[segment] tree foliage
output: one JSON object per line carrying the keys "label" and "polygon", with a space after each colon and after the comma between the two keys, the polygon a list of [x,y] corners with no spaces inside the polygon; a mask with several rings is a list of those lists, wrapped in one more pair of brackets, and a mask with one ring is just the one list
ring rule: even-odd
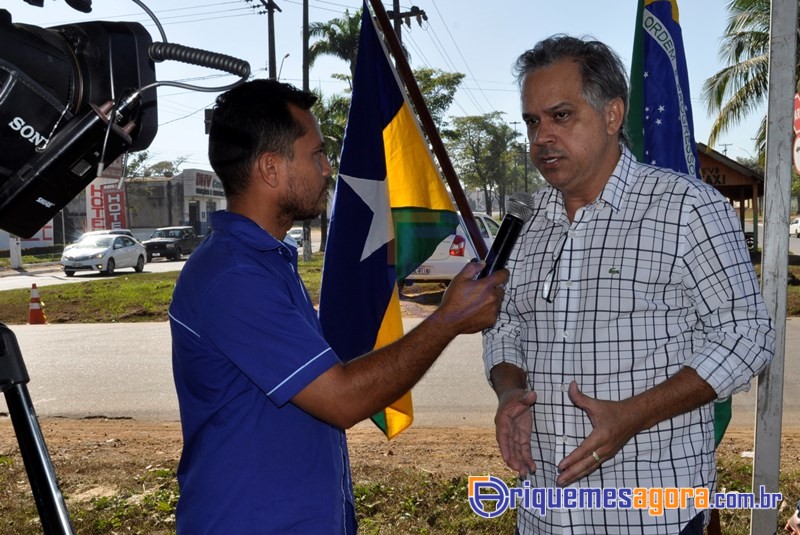
{"label": "tree foliage", "polygon": [[[338,168],[347,121],[350,101],[349,96],[338,94],[326,98],[321,91],[314,91],[318,98],[311,110],[318,119],[323,138],[325,142],[325,151],[333,169],[333,173],[328,182],[328,187],[332,191],[335,185],[334,177],[338,175]],[[321,219],[321,240],[320,251],[324,251],[327,238],[327,197]]]}
{"label": "tree foliage", "polygon": [[317,22],[309,24],[309,37],[319,39],[309,46],[309,66],[313,66],[314,62],[321,56],[326,55],[337,57],[348,63],[350,71],[350,82],[354,78],[356,58],[358,47],[362,9],[358,9],[352,16],[347,9],[341,18],[335,18],[326,22]]}
{"label": "tree foliage", "polygon": [[445,119],[445,115],[451,106],[457,91],[465,76],[463,73],[452,73],[427,67],[415,69],[413,73],[435,125],[443,138],[451,137],[453,133],[447,130],[448,123]]}
{"label": "tree foliage", "polygon": [[172,161],[165,160],[151,163],[152,157],[149,151],[145,150],[134,153],[128,154],[126,169],[126,176],[134,178],[139,177],[162,176],[173,176],[181,173],[181,167],[188,157],[182,156]]}
{"label": "tree foliage", "polygon": [[[453,118],[454,136],[449,144],[455,167],[462,182],[469,188],[482,190],[488,214],[492,214],[493,201],[505,198],[510,191],[514,153],[511,148],[516,136],[515,132],[503,121],[501,112],[494,112],[483,115],[459,117]],[[499,209],[502,215],[503,209],[502,202]]]}
{"label": "tree foliage", "polygon": [[[702,92],[709,113],[717,115],[708,138],[708,145],[712,147],[719,137],[742,122],[748,114],[763,104],[768,94],[768,74],[770,15],[770,0],[730,0],[728,5],[729,17],[724,36],[720,44],[719,57],[727,66],[705,81]],[[763,165],[766,140],[766,116],[764,116],[755,135],[755,148]],[[800,48],[795,64],[800,64]]]}

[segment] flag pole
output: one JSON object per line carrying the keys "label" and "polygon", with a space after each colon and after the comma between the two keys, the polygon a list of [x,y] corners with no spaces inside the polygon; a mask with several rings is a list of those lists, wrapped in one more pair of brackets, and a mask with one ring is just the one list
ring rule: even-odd
{"label": "flag pole", "polygon": [[369,0],[385,40],[396,62],[396,69],[406,89],[407,94],[418,114],[422,127],[426,134],[441,167],[442,172],[454,198],[467,230],[478,254],[481,259],[486,258],[487,248],[474,220],[473,214],[434,122],[411,70],[401,46],[390,21],[380,0]]}

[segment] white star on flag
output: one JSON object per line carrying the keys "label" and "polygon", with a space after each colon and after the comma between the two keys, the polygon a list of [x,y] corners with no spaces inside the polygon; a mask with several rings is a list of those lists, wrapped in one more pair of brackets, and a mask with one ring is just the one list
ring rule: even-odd
{"label": "white star on flag", "polygon": [[[359,178],[342,174],[338,176],[345,181],[362,200],[373,213],[368,234],[360,260],[364,260],[394,238],[394,230],[389,209],[388,191],[386,180],[375,180]],[[384,212],[379,214],[376,209]]]}

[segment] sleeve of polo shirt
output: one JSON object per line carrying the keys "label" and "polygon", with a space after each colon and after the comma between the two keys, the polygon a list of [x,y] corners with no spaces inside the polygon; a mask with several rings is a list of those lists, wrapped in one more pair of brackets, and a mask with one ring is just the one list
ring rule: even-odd
{"label": "sleeve of polo shirt", "polygon": [[741,228],[732,207],[717,191],[710,188],[701,188],[687,214],[688,230],[685,235],[684,274],[683,280],[699,316],[697,328],[702,339],[696,344],[696,352],[686,361],[715,391],[719,399],[724,399],[735,393],[748,390],[752,378],[766,367],[773,355],[775,334],[772,322],[762,298]]}
{"label": "sleeve of polo shirt", "polygon": [[514,258],[507,264],[512,276],[505,287],[505,293],[496,323],[490,328],[483,331],[483,357],[487,379],[491,383],[490,374],[493,367],[501,363],[507,363],[512,364],[522,369],[526,369],[525,362],[525,357],[522,347],[521,339],[520,318],[515,306],[513,296],[516,287],[515,280],[515,274],[522,271],[514,269]]}
{"label": "sleeve of polo shirt", "polygon": [[[213,321],[218,327],[206,329],[211,343],[248,377],[278,406],[282,406],[320,375],[341,361],[316,327],[309,322],[302,308],[310,305],[294,303],[285,280],[268,274],[234,270],[223,276],[210,288],[205,302],[209,305],[209,321]],[[215,311],[225,317],[215,316]]]}

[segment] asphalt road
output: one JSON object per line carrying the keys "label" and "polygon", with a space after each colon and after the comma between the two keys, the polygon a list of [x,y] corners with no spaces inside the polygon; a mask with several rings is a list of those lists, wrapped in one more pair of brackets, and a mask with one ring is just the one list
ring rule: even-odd
{"label": "asphalt road", "polygon": [[[32,381],[28,386],[37,413],[42,416],[84,417],[89,416],[125,417],[150,420],[179,420],[179,415],[171,375],[169,327],[167,323],[137,323],[131,324],[57,325],[11,326],[17,338]],[[496,400],[485,379],[482,364],[480,335],[461,335],[446,349],[442,356],[414,390],[415,425],[432,427],[492,427]],[[789,318],[787,324],[783,419],[784,427],[800,427],[800,353],[794,349],[800,346],[800,318]],[[49,270],[0,277],[0,290],[29,287],[34,282],[39,286],[98,279],[102,275],[80,274],[68,279],[55,265]],[[756,387],[754,380],[750,392],[735,395],[732,426],[751,427],[754,423]],[[164,271],[179,270],[185,262],[160,262],[147,263],[145,271]],[[790,250],[800,252],[800,239],[791,237]],[[419,320],[404,320],[407,331]],[[6,411],[5,400],[0,398],[0,410]],[[320,237],[312,235],[316,249]]]}
{"label": "asphalt road", "polygon": [[[44,416],[85,417],[89,416],[126,417],[145,420],[172,421],[179,419],[171,372],[169,326],[164,322],[154,323],[70,325],[55,324],[10,326],[16,336],[31,379],[28,387],[37,415]],[[496,400],[485,379],[482,364],[480,334],[458,336],[413,391],[416,418],[415,425],[422,427],[492,427]],[[790,350],[785,365],[783,427],[797,427],[800,420],[800,352]],[[733,426],[753,427],[756,391],[755,381],[750,392],[734,396]],[[787,348],[800,347],[800,319],[790,318],[787,324]],[[407,330],[420,320],[405,320]],[[0,410],[7,411],[4,398],[0,404]]]}

